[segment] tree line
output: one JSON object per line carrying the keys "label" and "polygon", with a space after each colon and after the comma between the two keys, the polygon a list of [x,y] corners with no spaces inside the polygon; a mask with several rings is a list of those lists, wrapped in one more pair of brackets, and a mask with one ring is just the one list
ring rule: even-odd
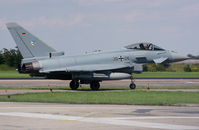
{"label": "tree line", "polygon": [[4,48],[1,50],[0,51],[0,65],[3,64],[7,65],[14,68],[18,68],[16,67],[21,63],[22,57],[22,56],[17,47],[14,49],[8,49]]}

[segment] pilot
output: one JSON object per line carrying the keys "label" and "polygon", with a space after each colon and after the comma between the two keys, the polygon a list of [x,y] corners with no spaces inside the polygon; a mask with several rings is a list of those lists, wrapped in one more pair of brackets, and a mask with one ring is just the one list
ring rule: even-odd
{"label": "pilot", "polygon": [[139,45],[141,50],[145,50],[145,48],[143,44],[141,44]]}
{"label": "pilot", "polygon": [[153,46],[154,45],[150,44],[149,43],[148,50],[153,50]]}

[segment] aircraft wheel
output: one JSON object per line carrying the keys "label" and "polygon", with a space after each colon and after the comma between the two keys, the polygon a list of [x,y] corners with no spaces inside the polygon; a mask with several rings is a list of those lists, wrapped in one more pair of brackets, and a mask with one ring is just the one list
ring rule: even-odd
{"label": "aircraft wheel", "polygon": [[100,87],[100,83],[97,81],[92,81],[90,84],[90,88],[93,90],[98,90]]}
{"label": "aircraft wheel", "polygon": [[79,86],[79,84],[78,80],[72,80],[70,83],[70,88],[73,90],[77,90]]}
{"label": "aircraft wheel", "polygon": [[136,84],[134,83],[132,83],[129,85],[130,89],[135,89],[136,88]]}

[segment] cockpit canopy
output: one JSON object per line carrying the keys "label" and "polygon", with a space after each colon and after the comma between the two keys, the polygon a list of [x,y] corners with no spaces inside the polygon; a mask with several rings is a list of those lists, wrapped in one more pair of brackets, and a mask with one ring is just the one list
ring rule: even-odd
{"label": "cockpit canopy", "polygon": [[160,50],[158,51],[165,50],[151,43],[135,43],[137,44],[132,44],[124,47],[127,49],[131,49],[142,50],[149,50],[153,51]]}

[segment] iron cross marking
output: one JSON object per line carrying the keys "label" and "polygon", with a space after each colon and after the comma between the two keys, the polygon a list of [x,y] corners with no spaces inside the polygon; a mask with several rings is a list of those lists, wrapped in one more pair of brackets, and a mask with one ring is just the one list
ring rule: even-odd
{"label": "iron cross marking", "polygon": [[125,59],[121,56],[120,55],[118,59],[121,61],[123,61]]}
{"label": "iron cross marking", "polygon": [[129,61],[129,56],[126,56],[122,57],[124,56],[120,56],[118,57],[113,57],[113,61],[122,61],[120,62],[125,61]]}

